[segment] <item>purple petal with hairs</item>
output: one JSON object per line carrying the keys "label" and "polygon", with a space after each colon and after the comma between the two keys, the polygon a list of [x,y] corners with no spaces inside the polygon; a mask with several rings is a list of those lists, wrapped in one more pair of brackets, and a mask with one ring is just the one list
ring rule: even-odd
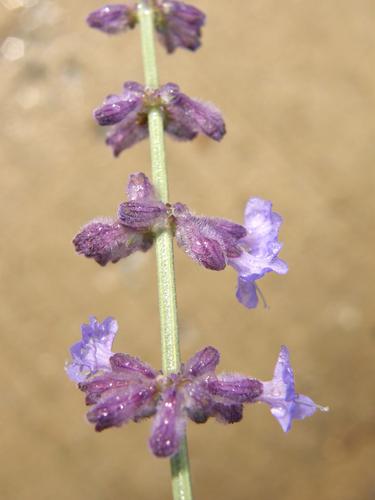
{"label": "purple petal with hairs", "polygon": [[149,442],[152,452],[159,457],[169,457],[177,453],[184,435],[186,424],[186,420],[182,412],[183,397],[182,394],[172,387],[164,391],[158,404],[152,427],[151,436]]}
{"label": "purple petal with hairs", "polygon": [[224,399],[224,402],[229,403],[233,402],[237,403],[252,402],[262,394],[262,383],[258,380],[249,378],[238,374],[230,373],[225,374],[221,374],[214,378],[208,382],[208,391],[213,395]]}
{"label": "purple petal with hairs", "polygon": [[120,372],[123,376],[128,376],[136,380],[140,377],[142,378],[155,379],[158,374],[152,367],[138,358],[132,356],[128,354],[117,353],[111,357],[110,361],[113,372]]}
{"label": "purple petal with hairs", "polygon": [[187,376],[198,377],[214,371],[220,360],[220,354],[218,350],[211,346],[209,346],[198,352],[187,361],[183,368],[183,373],[187,375]]}
{"label": "purple petal with hairs", "polygon": [[106,144],[112,148],[114,156],[118,156],[124,150],[130,148],[130,147],[148,137],[147,115],[140,115],[136,112],[128,114],[126,118],[113,127],[107,134]]}
{"label": "purple petal with hairs", "polygon": [[154,232],[158,229],[164,228],[166,226],[167,216],[167,209],[164,203],[157,201],[148,200],[146,201],[135,201],[125,202],[120,205],[118,213],[119,219],[122,224],[133,229],[144,231],[151,230]]}
{"label": "purple petal with hairs", "polygon": [[136,251],[146,251],[152,246],[153,240],[151,236],[139,233],[132,229],[124,226],[117,221],[109,219],[95,219],[83,227],[80,233],[79,232],[73,241],[77,253],[82,254],[89,258],[93,258],[98,263],[103,266],[110,262],[114,263],[124,257],[128,256]]}
{"label": "purple petal with hairs", "polygon": [[[166,112],[166,130],[172,134],[176,131],[176,138],[181,140],[188,139],[188,135],[193,136],[198,133],[202,133],[219,142],[225,134],[225,125],[220,112],[214,105],[190,98],[179,91],[172,100],[170,96],[168,84],[158,89],[164,104]],[[165,98],[164,89],[169,93]]]}
{"label": "purple petal with hairs", "polygon": [[107,428],[122,425],[132,420],[137,421],[153,414],[155,410],[155,403],[153,397],[156,391],[155,385],[151,382],[149,385],[133,384],[124,389],[118,389],[112,392],[109,390],[108,395],[104,394],[99,402],[88,412],[87,417],[90,423],[94,423],[96,431],[101,431]]}
{"label": "purple petal with hairs", "polygon": [[115,34],[133,28],[137,22],[136,15],[136,6],[132,7],[122,4],[108,4],[90,13],[87,18],[87,22],[90,27],[98,29],[108,34]]}

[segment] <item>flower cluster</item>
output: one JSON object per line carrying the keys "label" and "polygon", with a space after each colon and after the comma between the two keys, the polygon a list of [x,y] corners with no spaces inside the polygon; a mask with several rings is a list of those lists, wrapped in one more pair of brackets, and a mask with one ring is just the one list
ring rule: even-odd
{"label": "flower cluster", "polygon": [[223,270],[229,263],[238,273],[237,299],[247,307],[254,308],[258,303],[258,287],[255,282],[270,270],[282,275],[287,272],[287,264],[277,257],[282,246],[278,239],[278,232],[281,222],[281,217],[273,211],[271,202],[256,198],[250,198],[246,206],[244,225],[237,224],[226,219],[193,215],[185,204],[165,204],[157,200],[153,186],[145,174],[136,172],[130,176],[128,187],[128,201],[120,204],[117,219],[96,219],[88,223],[73,240],[77,252],[93,259],[103,266],[109,262],[117,262],[120,258],[125,257],[138,250],[145,251],[151,247],[154,239],[160,231],[169,230],[175,235],[178,246],[197,263],[211,270]]}
{"label": "flower cluster", "polygon": [[90,318],[89,323],[82,326],[82,340],[71,347],[72,360],[66,367],[67,374],[86,395],[86,404],[92,406],[87,415],[89,422],[93,423],[97,431],[154,416],[149,444],[154,454],[159,457],[169,457],[177,452],[185,432],[187,418],[197,423],[205,423],[211,416],[222,423],[234,423],[242,420],[243,404],[261,402],[266,403],[284,431],[289,431],[293,420],[300,419],[310,416],[319,408],[309,397],[295,393],[293,370],[290,365],[288,350],[285,346],[281,347],[272,380],[264,382],[260,380],[235,373],[215,374],[220,357],[219,351],[209,346],[198,352],[183,365],[178,373],[167,375],[155,370],[143,361],[128,354],[112,353],[112,344],[118,328],[117,323],[113,318],[107,318],[101,323],[94,318]]}
{"label": "flower cluster", "polygon": [[110,95],[104,100],[103,104],[94,111],[94,116],[100,126],[114,125],[107,137],[107,144],[112,147],[114,155],[117,156],[125,149],[148,137],[148,113],[151,108],[159,108],[163,114],[165,131],[176,140],[185,141],[194,139],[199,132],[219,142],[225,133],[225,124],[219,111],[211,104],[192,99],[182,93],[177,85],[173,83],[166,84],[155,90],[151,90],[136,82],[129,81],[124,83],[122,95]]}
{"label": "flower cluster", "polygon": [[[194,51],[200,46],[201,29],[205,22],[205,14],[195,7],[175,0],[152,0],[148,3],[154,14],[154,25],[160,41],[166,49],[168,53],[172,53],[179,47]],[[126,31],[135,27],[138,21],[137,10],[137,4],[129,6],[125,4],[108,4],[89,14],[87,21],[90,27],[98,29],[109,34],[114,34]]]}

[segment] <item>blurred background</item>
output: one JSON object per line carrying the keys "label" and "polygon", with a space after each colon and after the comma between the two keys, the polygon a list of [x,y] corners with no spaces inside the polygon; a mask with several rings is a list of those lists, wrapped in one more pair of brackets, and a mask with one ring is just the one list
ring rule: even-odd
{"label": "blurred background", "polygon": [[[280,239],[286,243],[281,255],[291,266],[288,276],[269,275],[260,283],[271,309],[247,310],[235,300],[236,275],[232,268],[218,274],[199,267],[178,250],[176,260],[181,346],[184,360],[205,345],[214,344],[222,353],[221,368],[269,380],[281,343],[289,345],[299,390],[332,410],[296,424],[286,436],[264,405],[248,407],[242,423],[224,428],[212,420],[204,426],[188,425],[194,489],[198,500],[268,500],[277,495],[278,500],[369,500],[375,498],[374,355],[375,351],[373,225],[374,205],[375,5],[372,0],[284,0],[218,1],[196,0],[195,4],[208,14],[202,49],[194,54],[180,50],[170,57],[158,46],[160,80],[177,82],[187,94],[217,103],[226,118],[228,133],[221,145],[202,137],[189,144],[166,140],[172,202],[183,201],[198,213],[222,216],[241,222],[246,201],[251,195],[270,199],[284,218]],[[154,252],[135,256],[105,268],[74,254],[71,240],[81,226],[96,215],[114,216],[130,172],[150,171],[148,143],[144,141],[115,160],[104,143],[104,130],[95,125],[91,113],[107,93],[118,93],[124,80],[143,81],[139,29],[113,38],[85,27],[86,14],[103,4],[95,0],[0,0],[1,228],[1,396],[0,495],[3,500],[111,500],[116,498],[164,500],[170,498],[169,462],[153,458],[147,447],[150,421],[96,434],[85,420],[83,396],[63,373],[70,345],[80,338],[80,326],[92,313],[101,320],[110,314],[118,319],[121,331],[114,348],[137,355],[160,367],[159,333]]]}

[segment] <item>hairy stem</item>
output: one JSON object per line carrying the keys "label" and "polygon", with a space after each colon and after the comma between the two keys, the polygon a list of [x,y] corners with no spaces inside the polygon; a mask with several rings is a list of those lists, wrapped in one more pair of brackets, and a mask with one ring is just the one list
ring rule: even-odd
{"label": "hairy stem", "polygon": [[[156,250],[158,281],[162,357],[163,373],[169,373],[177,372],[180,367],[180,357],[174,265],[173,248],[173,238],[169,231],[165,231],[156,238]],[[162,110],[155,108],[148,113],[148,121],[153,182],[163,202],[168,202],[168,181],[165,156],[163,118]],[[154,42],[154,25],[153,12],[147,0],[142,0],[139,5],[138,9],[141,31],[143,60],[146,85],[151,88],[159,87]],[[171,460],[173,500],[192,500],[191,482],[186,437],[185,437],[178,453]]]}

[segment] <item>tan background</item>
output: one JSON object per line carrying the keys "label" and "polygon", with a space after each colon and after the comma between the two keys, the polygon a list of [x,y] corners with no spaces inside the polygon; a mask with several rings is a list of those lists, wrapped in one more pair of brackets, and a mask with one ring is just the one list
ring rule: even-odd
{"label": "tan background", "polygon": [[[199,268],[180,251],[176,251],[179,312],[183,358],[210,343],[222,350],[221,368],[269,379],[281,342],[289,345],[300,391],[331,407],[331,412],[295,424],[291,433],[285,436],[265,406],[248,407],[242,424],[224,427],[213,421],[204,426],[188,425],[195,496],[201,500],[302,500],[371,500],[375,498],[374,458],[374,281],[373,235],[375,58],[374,0],[270,0],[232,1],[196,0],[196,4],[209,15],[201,50],[194,54],[179,50],[172,58],[158,49],[161,80],[178,82],[186,93],[216,102],[225,115],[228,134],[220,145],[201,137],[188,145],[167,141],[172,201],[184,201],[199,213],[224,216],[240,222],[247,197],[256,195],[271,199],[285,220],[280,238],[286,243],[281,255],[290,265],[288,276],[269,275],[261,284],[271,309],[247,311],[234,298],[236,276],[231,268],[219,274]],[[139,30],[114,38],[86,28],[84,18],[89,11],[101,5],[99,1],[0,0],[1,224],[1,438],[0,497],[4,500],[117,500],[170,499],[168,462],[154,458],[146,448],[150,422],[95,434],[84,418],[83,397],[62,371],[70,345],[80,337],[79,325],[91,314],[117,317],[122,331],[115,345],[160,367],[154,254],[138,255],[104,269],[74,253],[70,240],[81,225],[96,215],[114,215],[130,172],[149,169],[147,141],[114,160],[103,142],[103,132],[92,122],[91,111],[107,93],[118,92],[125,79],[142,81]]]}

